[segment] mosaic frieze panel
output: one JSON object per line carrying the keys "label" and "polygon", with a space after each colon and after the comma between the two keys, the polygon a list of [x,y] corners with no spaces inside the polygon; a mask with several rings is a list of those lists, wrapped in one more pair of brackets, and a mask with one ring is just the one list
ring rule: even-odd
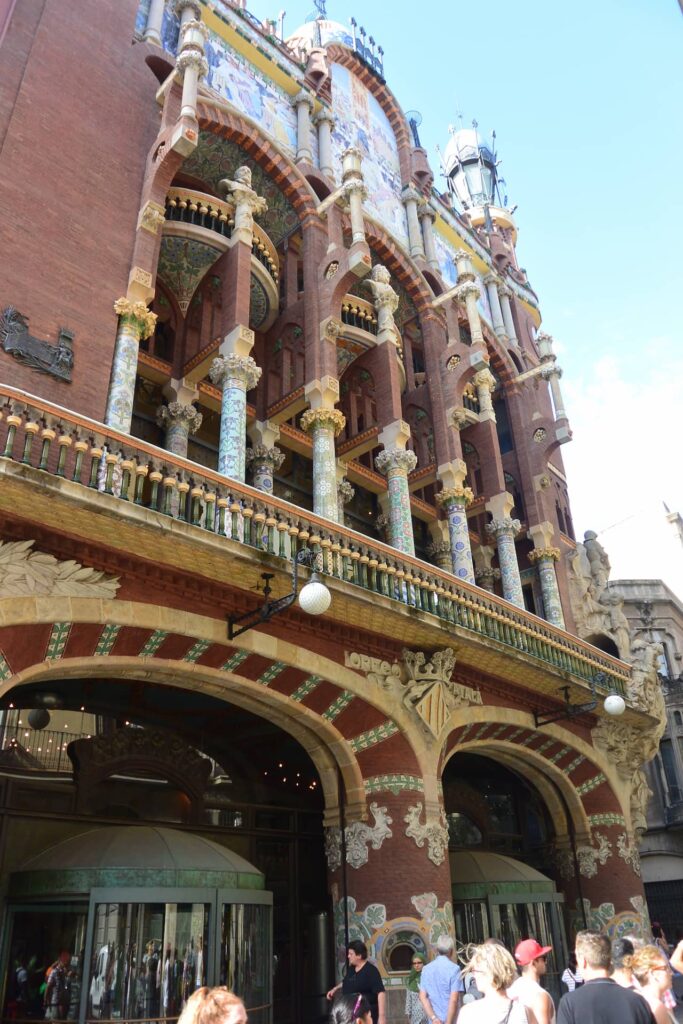
{"label": "mosaic frieze panel", "polygon": [[369,193],[365,205],[371,215],[381,222],[403,245],[408,245],[406,216],[401,200],[401,178],[398,146],[388,118],[371,92],[346,68],[334,64],[331,69],[333,103],[336,125],[332,135],[332,150],[338,176],[341,180],[341,155],[348,146],[358,146],[363,156],[363,175]]}
{"label": "mosaic frieze panel", "polygon": [[265,197],[268,207],[267,212],[259,216],[258,222],[268,234],[272,242],[277,246],[281,240],[298,226],[298,218],[291,203],[268,176],[241,147],[235,143],[208,132],[201,132],[197,148],[184,163],[183,172],[200,179],[213,192],[218,194],[218,182],[224,178],[232,178],[237,167],[247,164],[252,172],[252,186],[259,196]]}
{"label": "mosaic frieze panel", "polygon": [[[451,245],[438,231],[434,231],[434,241],[440,272],[446,282],[450,285],[454,285],[458,279],[454,262],[456,247]],[[476,280],[480,290],[480,296],[477,304],[480,314],[490,325],[492,322],[492,316],[487,293],[482,278],[475,270]]]}

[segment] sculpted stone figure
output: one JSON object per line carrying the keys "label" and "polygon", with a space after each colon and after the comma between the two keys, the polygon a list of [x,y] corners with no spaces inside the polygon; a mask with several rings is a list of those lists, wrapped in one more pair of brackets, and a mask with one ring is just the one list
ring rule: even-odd
{"label": "sculpted stone figure", "polygon": [[643,710],[659,718],[664,718],[664,700],[658,674],[659,659],[663,652],[663,644],[656,642],[648,642],[642,639],[637,639],[632,646],[632,674],[628,698]]}
{"label": "sculpted stone figure", "polygon": [[247,231],[251,234],[253,230],[253,218],[267,211],[267,201],[258,195],[252,187],[252,173],[250,168],[245,165],[239,167],[235,172],[234,179],[222,179],[219,183],[219,188],[226,197],[231,197],[235,203],[235,223],[233,234]]}
{"label": "sculpted stone figure", "polygon": [[369,277],[363,281],[363,286],[368,288],[371,292],[378,319],[378,340],[387,340],[387,332],[395,342],[398,334],[393,315],[398,308],[399,298],[397,294],[390,284],[391,277],[389,271],[383,266],[378,264],[373,267]]}
{"label": "sculpted stone figure", "polygon": [[588,530],[584,535],[584,547],[590,568],[595,590],[595,595],[599,600],[599,594],[606,588],[611,568],[608,556],[598,540],[596,532]]}

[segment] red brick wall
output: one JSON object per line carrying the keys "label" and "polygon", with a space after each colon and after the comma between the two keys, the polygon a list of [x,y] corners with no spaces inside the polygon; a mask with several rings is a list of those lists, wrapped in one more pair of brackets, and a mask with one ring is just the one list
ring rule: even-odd
{"label": "red brick wall", "polygon": [[157,132],[159,117],[154,97],[158,83],[145,63],[148,48],[131,44],[137,0],[122,0],[94,5],[83,0],[24,0],[15,7],[0,54],[0,178],[3,182],[0,218],[0,247],[13,258],[4,261],[0,287],[0,308],[12,304],[28,317],[31,334],[54,341],[61,325],[74,330],[74,382],[69,385],[25,367],[0,350],[0,380],[100,419],[104,413],[116,324],[112,303],[126,292],[146,154]]}

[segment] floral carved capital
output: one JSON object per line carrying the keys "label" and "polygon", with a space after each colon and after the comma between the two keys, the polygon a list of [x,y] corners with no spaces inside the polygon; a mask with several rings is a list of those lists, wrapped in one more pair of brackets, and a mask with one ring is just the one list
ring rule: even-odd
{"label": "floral carved capital", "polygon": [[216,357],[213,361],[209,375],[212,382],[224,388],[229,381],[233,381],[243,385],[247,391],[256,386],[262,375],[262,370],[255,362],[251,356],[240,356],[233,354],[229,355]]}
{"label": "floral carved capital", "polygon": [[413,471],[417,464],[417,457],[414,452],[408,449],[388,449],[379,453],[375,460],[375,466],[378,471],[386,475],[393,470],[400,470],[407,474]]}
{"label": "floral carved capital", "polygon": [[560,549],[553,547],[547,547],[545,548],[537,548],[528,553],[528,560],[533,564],[545,560],[559,561],[561,554]]}
{"label": "floral carved capital", "polygon": [[258,444],[246,449],[246,460],[247,464],[252,463],[258,464],[259,463],[266,464],[274,470],[280,469],[286,455],[276,446],[269,447],[263,444]]}
{"label": "floral carved capital", "polygon": [[423,812],[423,804],[419,802],[415,805],[410,807],[404,818],[407,827],[404,835],[414,840],[418,848],[423,848],[427,843],[427,856],[437,866],[441,865],[447,856],[448,850],[449,837],[445,812],[441,809],[439,821],[431,822],[425,821],[424,825],[420,820]]}
{"label": "floral carved capital", "polygon": [[191,404],[187,405],[177,402],[172,402],[167,405],[160,406],[157,410],[157,424],[166,429],[170,426],[176,423],[185,423],[190,434],[195,433],[201,425],[203,418],[202,414]]}
{"label": "floral carved capital", "polygon": [[474,495],[472,489],[466,486],[458,485],[451,488],[445,488],[436,495],[436,503],[440,506],[447,508],[448,505],[467,506],[474,500]]}
{"label": "floral carved capital", "polygon": [[157,320],[157,315],[149,310],[143,301],[134,302],[123,297],[116,300],[113,307],[121,322],[133,328],[140,340],[144,340],[153,334]]}
{"label": "floral carved capital", "polygon": [[317,429],[333,429],[335,437],[342,432],[346,424],[346,420],[344,415],[339,409],[308,409],[302,416],[300,422],[301,429],[307,432],[315,431]]}
{"label": "floral carved capital", "polygon": [[490,523],[486,524],[486,532],[495,537],[502,533],[508,533],[514,536],[521,530],[521,524],[519,520],[506,517],[502,519],[493,519]]}

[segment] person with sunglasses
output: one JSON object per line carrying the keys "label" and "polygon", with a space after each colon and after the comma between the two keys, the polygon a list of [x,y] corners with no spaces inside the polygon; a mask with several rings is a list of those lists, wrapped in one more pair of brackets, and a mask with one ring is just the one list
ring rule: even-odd
{"label": "person with sunglasses", "polygon": [[651,1010],[657,1024],[675,1024],[676,1019],[673,1013],[665,1004],[664,997],[667,990],[671,988],[673,972],[669,962],[659,945],[651,944],[643,947],[635,952],[631,959],[631,969],[638,986],[638,991],[646,1000]]}
{"label": "person with sunglasses", "polygon": [[410,974],[406,982],[406,991],[405,1014],[410,1024],[426,1024],[427,1020],[426,1014],[419,997],[419,990],[420,976],[426,960],[423,955],[415,952],[412,957]]}
{"label": "person with sunglasses", "polygon": [[556,1015],[554,1003],[551,996],[540,984],[540,979],[546,974],[548,953],[552,950],[552,946],[541,946],[535,938],[528,938],[519,943],[515,949],[515,959],[520,968],[520,975],[510,987],[508,995],[512,998],[518,998],[527,1007],[532,1010],[538,1024],[554,1024]]}
{"label": "person with sunglasses", "polygon": [[509,995],[509,988],[512,984],[516,973],[513,957],[503,944],[487,942],[473,948],[471,957],[465,969],[465,975],[475,977],[481,998],[463,1006],[457,1024],[537,1024],[533,1013],[525,1007],[520,999],[512,999]]}

